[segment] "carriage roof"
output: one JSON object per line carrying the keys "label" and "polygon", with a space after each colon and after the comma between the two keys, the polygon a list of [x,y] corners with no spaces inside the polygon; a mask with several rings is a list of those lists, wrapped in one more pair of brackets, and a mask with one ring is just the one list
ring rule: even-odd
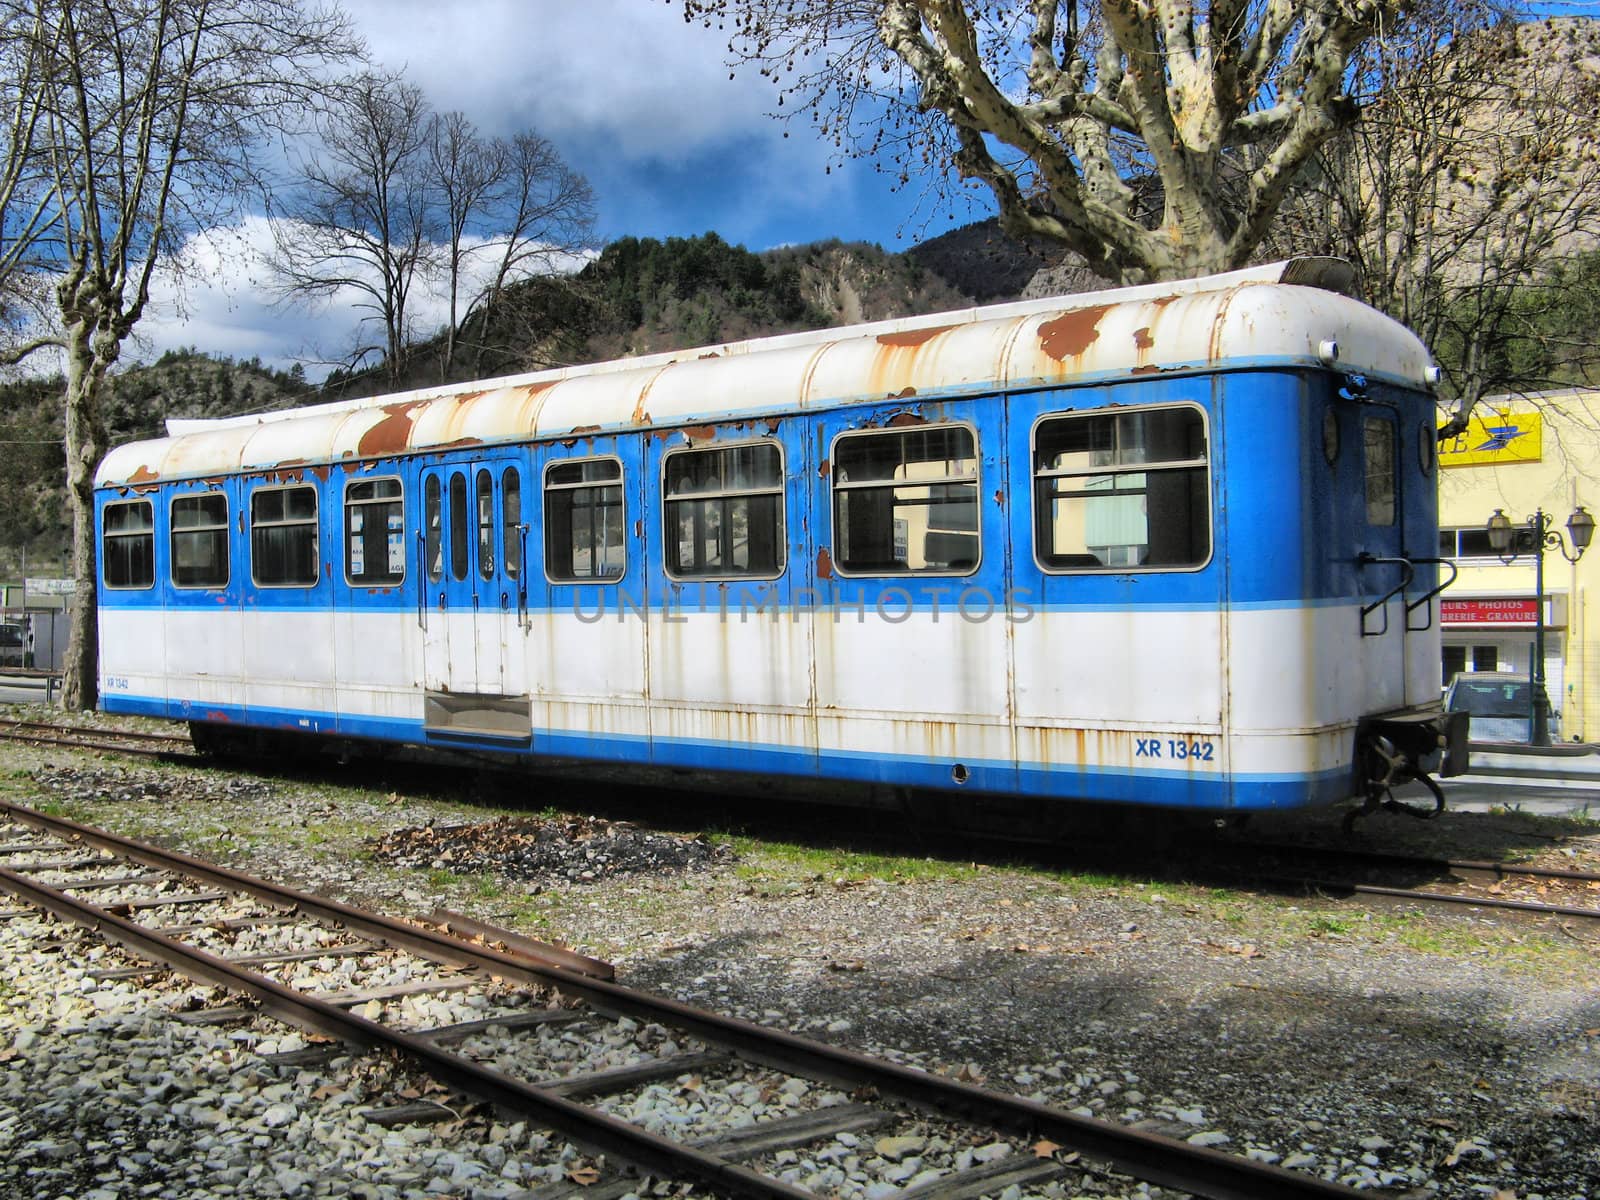
{"label": "carriage roof", "polygon": [[781,415],[869,402],[934,400],[985,390],[1042,388],[1229,367],[1330,365],[1328,345],[1338,344],[1340,367],[1417,388],[1429,387],[1430,355],[1418,339],[1394,321],[1341,293],[1349,268],[1337,261],[1304,259],[1207,277],[813,331],[219,420],[171,420],[168,437],[121,446],[107,453],[97,473],[97,486],[120,486],[391,457],[412,452]]}

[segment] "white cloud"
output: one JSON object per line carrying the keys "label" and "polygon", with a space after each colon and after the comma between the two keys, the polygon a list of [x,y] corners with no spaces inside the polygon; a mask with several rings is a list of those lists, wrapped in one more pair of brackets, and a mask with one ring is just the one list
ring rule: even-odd
{"label": "white cloud", "polygon": [[[168,350],[192,346],[204,352],[241,359],[259,357],[267,365],[284,370],[299,362],[313,381],[321,378],[331,367],[347,361],[354,346],[382,343],[382,329],[368,320],[370,296],[349,287],[311,306],[282,301],[268,261],[274,235],[268,219],[254,215],[233,226],[214,229],[190,237],[179,256],[179,269],[162,273],[153,283],[151,305],[137,329],[137,352],[154,357]],[[448,324],[448,294],[442,280],[422,281],[412,294],[410,307],[415,333],[424,338]],[[479,240],[472,244],[461,287],[462,304],[489,280],[494,266],[494,248]],[[555,270],[577,270],[588,260],[583,255],[561,254],[549,264]]]}
{"label": "white cloud", "polygon": [[628,158],[685,160],[709,148],[742,138],[779,141],[782,133],[765,114],[777,101],[770,86],[750,71],[729,80],[723,34],[683,22],[681,5],[637,0],[586,0],[582,4],[543,0],[473,0],[472,4],[446,5],[434,0],[346,0],[345,6],[367,38],[379,65],[404,71],[441,110],[460,109],[490,132],[505,133],[529,126],[559,142],[593,139],[597,151]]}

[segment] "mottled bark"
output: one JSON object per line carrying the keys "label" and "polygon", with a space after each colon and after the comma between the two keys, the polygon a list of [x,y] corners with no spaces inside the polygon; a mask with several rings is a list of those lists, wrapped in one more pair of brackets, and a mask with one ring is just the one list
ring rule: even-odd
{"label": "mottled bark", "polygon": [[1351,55],[1403,9],[1405,0],[1105,0],[1095,4],[1032,0],[683,0],[686,18],[733,26],[731,53],[780,81],[789,110],[811,114],[825,133],[865,154],[899,156],[903,183],[929,167],[982,183],[995,196],[1003,226],[1017,236],[1060,242],[1105,276],[1125,282],[1182,277],[1244,265],[1254,255],[1295,178],[1318,147],[1358,115],[1343,90]]}

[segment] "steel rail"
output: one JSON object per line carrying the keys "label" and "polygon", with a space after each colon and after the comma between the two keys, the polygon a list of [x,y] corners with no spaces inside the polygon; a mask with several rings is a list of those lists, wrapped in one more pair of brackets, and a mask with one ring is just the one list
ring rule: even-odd
{"label": "steel rail", "polygon": [[1333,880],[1300,879],[1294,882],[1304,887],[1425,902],[1530,912],[1544,915],[1573,917],[1583,919],[1600,920],[1600,909],[1551,904],[1494,897],[1484,897],[1452,893],[1442,893]]}
{"label": "steel rail", "polygon": [[[1316,1177],[1096,1119],[1077,1116],[1037,1102],[995,1092],[688,1005],[564,968],[530,961],[507,970],[504,957],[443,939],[464,958],[488,960],[488,971],[545,982],[570,995],[584,998],[599,1012],[627,1014],[683,1030],[752,1061],[793,1073],[876,1090],[878,1094],[920,1108],[1030,1138],[1047,1138],[1140,1179],[1217,1200],[1350,1200],[1358,1191]],[[0,813],[44,831],[84,838],[104,848],[139,851],[141,862],[172,861],[196,868],[205,878],[253,884],[252,893],[298,898],[300,894],[71,822],[0,801]],[[525,1089],[543,1104],[549,1097],[514,1081],[464,1074],[461,1062],[437,1060],[440,1080],[513,1108]],[[651,1143],[636,1155],[614,1140],[625,1136],[609,1122],[599,1129],[558,1123],[569,1113],[560,1105],[543,1109],[538,1115],[579,1140],[603,1138],[617,1154],[650,1170],[664,1149]],[[361,1045],[390,1032],[353,1014],[323,1008],[308,1012],[308,1026]],[[418,936],[426,932],[313,897],[306,897],[356,929],[380,928]],[[94,911],[93,927],[120,930],[142,941],[161,936],[57,892],[51,903]],[[724,1186],[755,1187],[744,1174],[724,1179],[725,1164],[700,1164],[690,1174]],[[226,962],[183,946],[186,961],[203,971],[235,971]],[[285,1002],[282,986],[264,978],[250,994]],[[787,1191],[742,1194],[803,1196],[809,1193]],[[0,884],[22,877],[0,871]],[[207,974],[207,982],[230,983]],[[434,947],[443,935],[425,939]],[[430,1055],[423,1062],[434,1071]]]}
{"label": "steel rail", "polygon": [[165,734],[143,731],[114,729],[79,726],[54,722],[43,722],[8,720],[4,722],[5,729],[10,731],[33,730],[113,737],[138,741],[161,741],[188,744],[192,744],[188,734]]}
{"label": "steel rail", "polygon": [[702,1182],[720,1193],[752,1200],[816,1200],[813,1194],[737,1164],[649,1132],[543,1088],[528,1084],[449,1052],[422,1037],[400,1032],[165,936],[53,888],[0,867],[0,886],[19,898],[194,978],[251,996],[266,1011],[290,1023],[367,1049],[390,1049],[403,1054],[440,1082],[558,1129],[592,1151],[615,1155],[649,1173]]}
{"label": "steel rail", "polygon": [[1079,1116],[1033,1101],[992,1091],[735,1018],[695,1009],[681,1002],[600,980],[573,979],[560,983],[562,990],[583,997],[601,1011],[620,1012],[688,1031],[708,1042],[736,1051],[741,1057],[783,1070],[854,1086],[865,1086],[913,1106],[1031,1138],[1041,1137],[1105,1162],[1133,1177],[1216,1200],[1293,1200],[1297,1198],[1353,1198],[1363,1193],[1316,1177],[1109,1122]]}
{"label": "steel rail", "polygon": [[[42,734],[0,728],[0,739],[39,745],[49,745],[80,749],[92,749],[138,756],[185,760],[199,757],[192,748],[185,750],[176,748],[158,749],[148,746],[134,745],[95,740],[88,737],[53,737]],[[182,741],[174,737],[173,742]]]}
{"label": "steel rail", "polygon": [[1342,859],[1368,865],[1400,867],[1405,866],[1466,872],[1490,873],[1503,877],[1523,876],[1581,882],[1600,882],[1600,873],[1561,868],[1537,866],[1481,860],[1454,860],[1424,855],[1369,852],[1328,847],[1243,843],[1251,851],[1269,851],[1282,854]]}
{"label": "steel rail", "polygon": [[[279,885],[188,856],[0,800],[0,815],[54,836],[92,846],[157,869],[172,871],[252,896],[279,908],[294,908],[309,915],[354,929],[391,945],[398,945],[423,957],[533,982],[558,982],[569,975],[613,978],[611,964],[561,948],[523,940],[517,946],[499,950],[477,946],[456,937],[359,909],[331,899]],[[534,968],[555,969],[556,975],[544,974]]]}

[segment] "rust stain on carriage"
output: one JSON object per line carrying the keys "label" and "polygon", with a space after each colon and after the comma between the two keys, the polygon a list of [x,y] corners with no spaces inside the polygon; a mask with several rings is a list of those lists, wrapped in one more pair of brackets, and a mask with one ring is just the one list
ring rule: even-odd
{"label": "rust stain on carriage", "polygon": [[1146,325],[1135,330],[1133,335],[1136,348],[1142,351],[1151,349],[1154,345],[1154,339],[1151,333],[1150,326]]}
{"label": "rust stain on carriage", "polygon": [[928,418],[920,414],[907,411],[901,411],[892,415],[885,424],[887,428],[899,428],[924,425],[928,423]]}
{"label": "rust stain on carriage", "polygon": [[1070,312],[1041,325],[1038,332],[1041,349],[1051,358],[1062,361],[1082,355],[1099,336],[1099,323],[1112,306],[1107,304],[1088,307]]}
{"label": "rust stain on carriage", "polygon": [[141,464],[133,473],[129,475],[126,482],[131,485],[137,485],[155,482],[160,479],[159,474],[150,470],[146,465]]}
{"label": "rust stain on carriage", "polygon": [[362,434],[358,442],[357,453],[363,457],[378,457],[398,454],[408,449],[410,436],[414,422],[411,414],[425,403],[420,400],[383,406],[385,417]]}
{"label": "rust stain on carriage", "polygon": [[831,465],[829,459],[825,458],[818,465],[817,472],[819,479],[828,479],[831,473]]}
{"label": "rust stain on carriage", "polygon": [[691,443],[698,441],[714,441],[717,436],[717,429],[715,425],[705,425],[685,428],[681,430],[685,440]]}
{"label": "rust stain on carriage", "polygon": [[816,576],[820,579],[831,579],[835,576],[828,546],[819,547],[816,558]]}
{"label": "rust stain on carriage", "polygon": [[877,341],[882,345],[894,348],[917,348],[936,337],[958,327],[953,325],[945,325],[916,330],[878,334]]}

